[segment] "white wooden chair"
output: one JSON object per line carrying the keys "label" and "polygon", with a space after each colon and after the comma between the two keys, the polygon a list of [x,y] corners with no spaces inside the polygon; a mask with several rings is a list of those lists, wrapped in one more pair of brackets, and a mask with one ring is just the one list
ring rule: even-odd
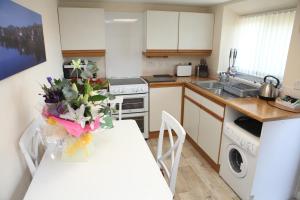
{"label": "white wooden chair", "polygon": [[[170,189],[174,196],[175,191],[176,181],[179,164],[183,145],[185,140],[186,133],[184,129],[178,121],[171,115],[165,111],[162,111],[162,122],[159,135],[158,143],[157,158],[157,162],[160,168],[164,173],[167,177],[169,184]],[[166,128],[167,129],[170,143],[170,148],[164,154],[163,151],[163,146],[164,132]],[[164,160],[168,158],[171,157],[171,162],[170,171],[168,168],[164,161]],[[176,133],[177,137],[177,139],[175,143],[174,142],[173,137],[172,130]]]}
{"label": "white wooden chair", "polygon": [[31,123],[24,132],[20,139],[19,144],[21,151],[23,154],[27,165],[29,169],[32,176],[33,177],[39,164],[42,155],[40,155],[40,150],[41,144],[44,148],[46,146],[45,145],[42,138],[41,131],[41,126],[44,122],[45,123],[41,116],[40,117],[32,121]]}
{"label": "white wooden chair", "polygon": [[108,100],[108,104],[109,103],[111,108],[116,108],[117,103],[118,105],[118,112],[119,110],[118,115],[118,119],[121,120],[122,120],[122,109],[123,97],[119,96],[116,96],[115,99],[111,100]]}

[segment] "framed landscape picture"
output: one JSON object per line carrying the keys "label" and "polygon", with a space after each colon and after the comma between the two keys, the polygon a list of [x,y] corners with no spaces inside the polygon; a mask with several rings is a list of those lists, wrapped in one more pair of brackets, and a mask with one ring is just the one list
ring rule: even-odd
{"label": "framed landscape picture", "polygon": [[45,49],[43,32],[42,19],[41,15],[26,8],[20,5],[9,0],[0,0],[0,80],[4,79],[19,72],[39,64],[46,61]]}

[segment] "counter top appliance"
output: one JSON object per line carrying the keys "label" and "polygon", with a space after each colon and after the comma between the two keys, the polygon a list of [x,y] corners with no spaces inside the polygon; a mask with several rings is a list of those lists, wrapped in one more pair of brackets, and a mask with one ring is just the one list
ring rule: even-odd
{"label": "counter top appliance", "polygon": [[191,76],[192,74],[192,66],[190,62],[188,65],[177,65],[176,68],[176,75],[179,77],[184,77]]}
{"label": "counter top appliance", "polygon": [[[278,87],[280,83],[279,79],[276,78],[276,77],[269,75],[264,77],[264,82],[260,88],[259,95],[260,98],[267,100],[273,100],[273,101],[278,97],[279,93],[279,91]],[[270,80],[268,80],[269,78],[274,79],[276,82],[275,86]]]}

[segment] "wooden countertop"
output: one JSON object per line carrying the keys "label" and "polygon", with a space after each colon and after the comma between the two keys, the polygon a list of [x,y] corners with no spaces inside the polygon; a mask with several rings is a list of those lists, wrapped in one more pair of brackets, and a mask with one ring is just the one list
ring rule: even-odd
{"label": "wooden countertop", "polygon": [[[164,87],[181,86],[182,86],[186,83],[190,83],[194,81],[198,81],[212,80],[212,78],[202,78],[193,76],[191,77],[173,77],[177,80],[174,82],[153,82],[149,83],[149,87],[151,88]],[[145,76],[141,78],[144,78],[147,82],[147,76]]]}
{"label": "wooden countertop", "polygon": [[267,101],[257,98],[234,98],[236,99],[231,99],[227,101],[226,105],[227,105],[245,114],[250,117],[262,122],[280,120],[286,119],[299,118],[300,114],[286,111],[280,109],[269,105]]}
{"label": "wooden countertop", "polygon": [[176,77],[176,82],[161,82],[149,83],[150,88],[166,87],[179,86],[185,86],[190,89],[210,99],[218,102],[221,104],[232,107],[234,109],[250,117],[262,122],[279,120],[296,118],[300,118],[300,114],[286,111],[280,109],[272,106],[267,103],[267,101],[256,98],[224,98],[217,95],[207,90],[201,88],[191,83],[197,81],[201,81],[214,80],[214,78],[210,78],[188,77]]}

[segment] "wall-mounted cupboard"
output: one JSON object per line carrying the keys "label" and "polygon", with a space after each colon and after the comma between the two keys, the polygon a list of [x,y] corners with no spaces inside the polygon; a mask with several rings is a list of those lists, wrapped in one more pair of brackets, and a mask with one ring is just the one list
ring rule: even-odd
{"label": "wall-mounted cupboard", "polygon": [[213,35],[214,15],[209,13],[198,13],[184,12],[180,12],[179,17],[179,28],[178,49],[181,50],[211,50],[212,48]]}
{"label": "wall-mounted cupboard", "polygon": [[64,56],[67,57],[90,56],[91,57],[100,56],[104,56],[105,52],[105,27],[104,20],[105,22],[104,14],[104,10],[100,8],[79,8],[61,7],[58,9],[59,15],[59,20],[61,40],[62,51]]}
{"label": "wall-mounted cupboard", "polygon": [[178,12],[162,11],[147,11],[146,14],[146,49],[159,50],[177,50],[178,44],[178,20],[179,14]]}
{"label": "wall-mounted cupboard", "polygon": [[212,48],[213,32],[214,18],[213,14],[209,13],[176,12],[168,11],[146,11],[145,16],[146,29],[145,32],[145,48],[144,55],[149,57],[164,56],[174,56],[178,55],[189,56],[210,56]]}

